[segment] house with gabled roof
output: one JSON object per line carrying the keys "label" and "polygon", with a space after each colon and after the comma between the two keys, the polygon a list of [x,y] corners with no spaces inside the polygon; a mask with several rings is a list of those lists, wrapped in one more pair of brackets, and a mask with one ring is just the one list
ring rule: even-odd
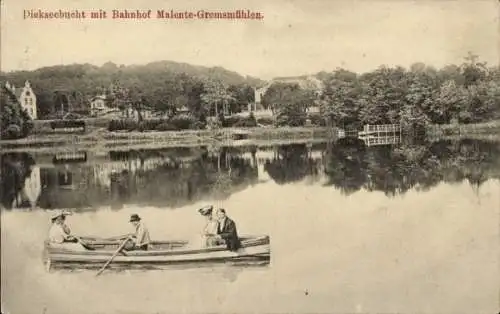
{"label": "house with gabled roof", "polygon": [[37,98],[34,92],[31,87],[30,81],[25,81],[25,85],[21,88],[17,88],[13,85],[8,82],[6,82],[5,86],[9,91],[15,95],[20,104],[22,108],[26,110],[29,116],[34,120],[38,118]]}

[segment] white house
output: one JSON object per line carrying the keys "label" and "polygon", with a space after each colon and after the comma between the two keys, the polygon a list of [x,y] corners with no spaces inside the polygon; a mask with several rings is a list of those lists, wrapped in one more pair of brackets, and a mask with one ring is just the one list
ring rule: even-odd
{"label": "white house", "polygon": [[9,90],[15,95],[22,107],[22,108],[27,110],[29,116],[34,120],[38,118],[37,111],[37,101],[36,96],[31,87],[29,81],[25,81],[25,85],[21,88],[17,88],[13,85],[8,82],[4,86]]}
{"label": "white house", "polygon": [[104,95],[99,95],[101,96],[96,96],[91,99],[91,110],[94,109],[100,110],[101,109],[105,109],[106,107],[106,102],[105,104],[106,98]]}
{"label": "white house", "polygon": [[94,116],[105,113],[111,110],[112,109],[108,107],[106,103],[107,100],[105,95],[94,96],[90,101],[90,111],[92,116]]}

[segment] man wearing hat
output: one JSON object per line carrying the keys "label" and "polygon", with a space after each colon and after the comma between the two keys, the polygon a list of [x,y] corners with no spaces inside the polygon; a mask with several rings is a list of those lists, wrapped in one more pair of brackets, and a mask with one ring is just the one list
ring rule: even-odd
{"label": "man wearing hat", "polygon": [[56,247],[67,248],[73,250],[86,250],[82,245],[78,243],[78,239],[70,234],[71,233],[69,227],[66,225],[65,220],[66,216],[71,215],[71,213],[64,211],[59,210],[54,212],[51,216],[51,220],[52,224],[49,233],[49,242],[51,246]]}
{"label": "man wearing hat", "polygon": [[126,245],[125,248],[127,250],[148,250],[150,243],[150,237],[148,229],[142,221],[138,214],[132,214],[130,218],[130,222],[135,228],[135,232],[132,236],[133,240]]}

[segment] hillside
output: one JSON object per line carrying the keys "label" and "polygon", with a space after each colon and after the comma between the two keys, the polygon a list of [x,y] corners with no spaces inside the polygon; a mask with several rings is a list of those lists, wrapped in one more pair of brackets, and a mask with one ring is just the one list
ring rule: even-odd
{"label": "hillside", "polygon": [[107,86],[117,79],[126,79],[134,76],[151,75],[164,75],[168,76],[173,75],[184,74],[198,78],[211,78],[220,80],[229,85],[248,84],[252,86],[256,86],[264,82],[257,78],[249,76],[244,76],[236,72],[225,69],[221,67],[208,67],[170,61],[157,61],[142,65],[118,65],[111,62],[108,62],[99,67],[88,63],[84,64],[59,65],[40,68],[32,71],[24,71],[0,72],[0,81],[8,80],[17,86],[23,84],[26,79],[30,80],[33,86],[46,85],[47,81],[53,82],[54,87],[70,89],[73,86],[67,86],[70,80],[81,80],[86,79],[93,80],[95,85]]}
{"label": "hillside", "polygon": [[[227,87],[244,85],[254,87],[260,85],[263,81],[257,78],[247,76],[243,76],[236,72],[227,70],[221,67],[207,67],[169,61],[157,61],[142,65],[118,65],[111,62],[104,63],[101,67],[90,64],[82,64],[60,65],[40,68],[32,71],[17,71],[5,73],[0,73],[0,82],[8,81],[16,86],[23,86],[25,80],[29,80],[38,100],[39,108],[43,113],[51,111],[62,102],[71,102],[73,108],[87,106],[90,98],[102,93],[111,93],[119,89],[124,88],[149,97],[156,97],[158,102],[186,102],[190,100],[179,100],[179,97],[189,98],[194,94],[199,94],[203,89],[203,82],[207,79],[222,81]],[[71,99],[61,99],[66,97],[67,96]]]}

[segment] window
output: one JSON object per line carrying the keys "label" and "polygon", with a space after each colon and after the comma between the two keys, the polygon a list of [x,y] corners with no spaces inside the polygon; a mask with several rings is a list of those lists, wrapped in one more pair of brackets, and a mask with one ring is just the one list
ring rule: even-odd
{"label": "window", "polygon": [[25,92],[26,96],[30,96],[30,91],[29,90]]}

